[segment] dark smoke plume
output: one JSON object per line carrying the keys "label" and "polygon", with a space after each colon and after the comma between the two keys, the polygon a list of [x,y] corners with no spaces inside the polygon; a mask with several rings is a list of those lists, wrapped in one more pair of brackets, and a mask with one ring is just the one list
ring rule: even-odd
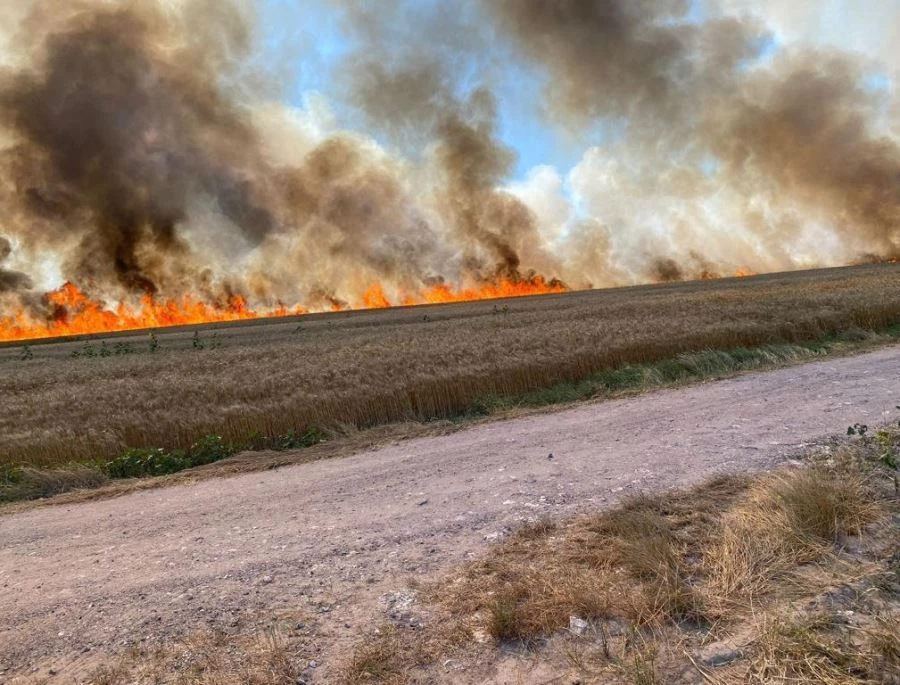
{"label": "dark smoke plume", "polygon": [[486,12],[493,17],[500,33],[509,37],[524,55],[544,65],[551,76],[545,101],[549,110],[557,117],[583,123],[602,117],[625,117],[639,121],[648,115],[679,119],[698,107],[692,96],[697,88],[727,89],[731,85],[734,69],[741,61],[753,56],[763,30],[753,22],[727,18],[698,25],[683,21],[692,3],[686,0],[482,0]]}
{"label": "dark smoke plume", "polygon": [[368,127],[386,133],[399,148],[428,147],[441,177],[434,200],[453,233],[454,241],[464,246],[464,260],[467,270],[490,282],[500,277],[515,281],[535,275],[522,270],[523,255],[539,262],[541,267],[559,268],[554,259],[542,250],[534,213],[518,198],[499,189],[514,167],[517,154],[498,139],[495,128],[497,117],[495,97],[486,83],[475,86],[465,96],[460,95],[452,71],[471,53],[485,49],[473,27],[442,9],[427,25],[417,25],[423,43],[410,36],[398,47],[392,36],[391,14],[356,0],[343,0],[347,20],[365,45],[342,68],[351,99],[364,113]]}
{"label": "dark smoke plume", "polygon": [[249,239],[257,241],[272,228],[273,218],[256,193],[250,176],[259,164],[256,135],[243,111],[223,93],[221,84],[231,67],[229,55],[245,53],[248,44],[240,15],[217,8],[209,17],[224,44],[176,41],[188,32],[154,3],[133,3],[125,8],[98,2],[72,2],[62,11],[57,2],[38,5],[28,24],[30,33],[22,49],[37,57],[25,70],[0,75],[0,125],[17,135],[16,145],[4,151],[0,163],[18,187],[16,211],[41,220],[42,235],[31,236],[36,243],[51,243],[58,239],[75,240],[79,246],[68,255],[70,277],[84,281],[116,279],[125,289],[155,293],[161,275],[152,268],[148,254],[164,259],[186,250],[178,229],[187,219],[191,198],[206,195]]}
{"label": "dark smoke plume", "polygon": [[877,105],[872,94],[865,91],[860,65],[846,54],[804,51],[780,61],[771,72],[747,81],[740,98],[714,114],[705,126],[710,146],[725,163],[729,173],[739,184],[750,175],[753,180],[765,179],[781,193],[811,208],[823,208],[832,215],[838,229],[883,257],[894,258],[900,255],[900,143],[873,129]]}

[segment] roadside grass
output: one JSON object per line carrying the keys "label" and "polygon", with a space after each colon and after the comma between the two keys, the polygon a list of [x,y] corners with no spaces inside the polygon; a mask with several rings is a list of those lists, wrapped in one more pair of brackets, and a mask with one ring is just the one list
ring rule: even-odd
{"label": "roadside grass", "polygon": [[50,469],[39,469],[31,467],[14,467],[0,470],[0,503],[24,500],[33,500],[51,497],[74,490],[96,488],[108,483],[110,479],[102,469],[85,464],[74,463],[65,467]]}
{"label": "roadside grass", "polygon": [[751,682],[773,682],[819,683],[823,685],[840,685],[867,682],[896,683],[900,677],[900,620],[895,616],[876,616],[867,627],[861,628],[848,618],[845,611],[820,611],[790,616],[776,616],[763,623],[756,647],[756,652],[747,674]]}
{"label": "roadside grass", "polygon": [[274,626],[235,639],[234,635],[218,630],[202,630],[181,639],[150,647],[134,645],[112,663],[99,666],[86,675],[86,682],[96,685],[129,685],[133,683],[179,683],[194,685],[297,685],[306,665],[289,643],[287,632]]}
{"label": "roadside grass", "polygon": [[900,504],[893,487],[894,470],[883,461],[886,434],[893,455],[900,451],[900,432],[884,431],[813,456],[804,466],[783,468],[774,473],[719,477],[690,490],[633,497],[612,510],[561,522],[539,521],[521,527],[482,558],[427,586],[425,594],[435,618],[410,641],[383,633],[360,644],[345,666],[346,683],[403,683],[438,675],[449,654],[485,678],[516,652],[532,665],[537,661],[551,665],[560,678],[621,684],[703,682],[718,684],[796,682],[843,684],[898,683],[900,666]]}
{"label": "roadside grass", "polygon": [[712,349],[682,353],[672,358],[645,364],[626,364],[621,367],[599,371],[577,381],[559,383],[552,386],[512,396],[482,397],[474,401],[466,414],[489,415],[520,407],[542,407],[631,394],[638,392],[705,380],[721,378],[755,370],[771,369],[824,357],[868,349],[900,340],[900,324],[877,331],[866,331],[856,328],[808,342],[769,344],[756,347],[741,347],[730,349]]}
{"label": "roadside grass", "polygon": [[[563,382],[552,387],[515,396],[479,398],[452,419],[463,422],[488,416],[502,417],[520,409],[534,409],[578,402],[627,396],[656,389],[727,377],[750,371],[777,368],[818,358],[862,351],[900,340],[900,324],[877,332],[869,332],[856,329],[829,338],[803,343],[767,345],[756,348],[741,348],[686,353],[651,364],[631,365],[592,374],[577,382]],[[152,477],[171,474],[224,460],[240,452],[296,450],[313,446],[341,433],[342,427],[324,431],[314,426],[302,431],[289,430],[286,434],[268,436],[255,432],[239,440],[226,442],[220,435],[206,435],[186,449],[179,448],[139,447],[129,448],[116,458],[82,460],[48,468],[35,468],[26,464],[0,468],[0,503],[47,498],[70,491],[95,488],[117,479]]]}
{"label": "roadside grass", "polygon": [[314,427],[300,434],[293,432],[273,438],[251,436],[241,443],[226,442],[218,435],[206,435],[186,449],[131,448],[115,459],[75,462],[58,468],[40,469],[27,466],[0,468],[0,503],[47,498],[74,490],[96,488],[116,479],[144,478],[168,475],[222,461],[242,451],[266,449],[277,451],[300,449],[326,441],[325,434]]}

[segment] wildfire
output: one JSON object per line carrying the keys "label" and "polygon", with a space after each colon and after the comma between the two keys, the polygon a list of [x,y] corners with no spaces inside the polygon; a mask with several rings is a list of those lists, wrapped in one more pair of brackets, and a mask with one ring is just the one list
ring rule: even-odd
{"label": "wildfire", "polygon": [[724,277],[736,277],[740,278],[754,276],[758,273],[746,268],[741,268],[730,274],[723,274],[718,272],[708,271],[703,271],[697,276],[698,280],[717,280]]}
{"label": "wildfire", "polygon": [[445,284],[430,287],[415,295],[402,297],[396,301],[390,301],[380,284],[375,284],[364,293],[363,300],[366,309],[387,308],[399,305],[431,304],[461,302],[556,293],[561,293],[567,290],[565,285],[555,280],[547,281],[539,275],[531,279],[516,281],[501,279],[496,283],[483,285],[476,289],[468,289],[456,290]]}
{"label": "wildfire", "polygon": [[[145,294],[135,306],[121,303],[113,307],[91,298],[74,284],[68,283],[44,296],[51,314],[46,320],[37,320],[24,309],[7,316],[0,316],[0,338],[2,342],[132,330],[299,315],[307,313],[307,309],[282,307],[260,311],[251,308],[243,297],[236,295],[221,303],[212,304],[189,298],[158,300]],[[561,282],[535,278],[519,281],[503,280],[474,289],[455,289],[447,285],[434,286],[412,295],[403,296],[393,302],[380,284],[374,284],[361,297],[362,308],[386,308],[399,305],[458,302],[565,292],[567,288]]]}

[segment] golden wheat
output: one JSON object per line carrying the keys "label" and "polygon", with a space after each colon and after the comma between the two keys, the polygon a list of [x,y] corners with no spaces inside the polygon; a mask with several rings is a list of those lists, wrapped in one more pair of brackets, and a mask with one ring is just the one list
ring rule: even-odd
{"label": "golden wheat", "polygon": [[87,340],[31,344],[26,355],[21,344],[0,347],[0,464],[29,464],[43,466],[118,454],[127,446],[179,448],[211,432],[239,442],[252,434],[277,435],[309,428],[348,425],[366,427],[395,421],[453,417],[482,397],[520,394],[627,364],[649,363],[696,351],[811,340],[841,332],[880,329],[900,323],[900,265],[882,265],[737,279],[640,287],[491,302],[324,315],[219,327],[184,330],[157,331],[159,349],[152,353],[147,332]]}

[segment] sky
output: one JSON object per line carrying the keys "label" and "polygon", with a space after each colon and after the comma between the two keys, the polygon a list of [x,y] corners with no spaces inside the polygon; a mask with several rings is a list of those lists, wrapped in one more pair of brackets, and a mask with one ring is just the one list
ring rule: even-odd
{"label": "sky", "polygon": [[[879,63],[888,65],[899,54],[900,26],[886,30],[896,15],[896,0],[692,0],[684,20],[700,22],[718,13],[755,14],[763,18],[772,33],[760,44],[757,64],[764,63],[797,42],[832,47],[862,54],[874,60],[868,84],[875,89],[893,89],[894,83],[886,68],[879,68]],[[353,129],[360,123],[344,105],[337,77],[341,64],[354,50],[354,41],[343,24],[339,8],[328,0],[260,0],[258,7],[260,41],[266,63],[280,65],[277,77],[286,104],[304,108],[311,93],[323,96],[340,127]],[[576,140],[548,121],[541,111],[541,94],[547,76],[510,57],[492,74],[499,107],[499,134],[502,141],[518,153],[512,182],[523,181],[539,167],[550,166],[565,178],[582,159],[587,149],[617,140],[623,122],[602,122]],[[400,0],[400,12],[414,20],[417,13],[427,12],[437,0]]]}

